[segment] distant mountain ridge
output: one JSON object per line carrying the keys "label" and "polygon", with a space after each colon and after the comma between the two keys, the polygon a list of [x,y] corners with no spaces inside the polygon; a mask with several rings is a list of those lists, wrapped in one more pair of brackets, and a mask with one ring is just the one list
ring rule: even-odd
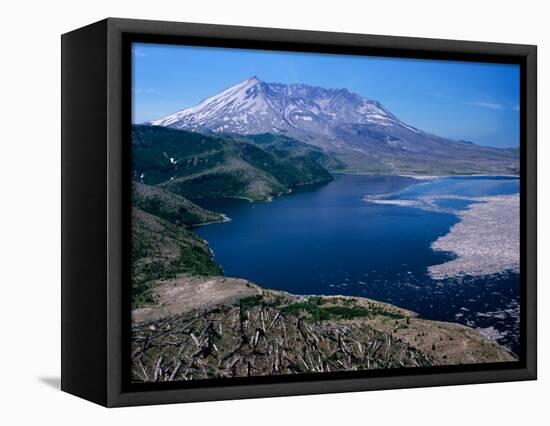
{"label": "distant mountain ridge", "polygon": [[218,94],[204,100],[194,107],[184,109],[147,124],[206,133],[252,135],[268,133],[287,136],[321,148],[329,153],[335,153],[339,159],[346,163],[348,172],[429,174],[494,173],[518,174],[519,167],[517,156],[509,150],[479,146],[468,142],[456,141],[436,136],[404,123],[377,101],[367,99],[346,89],[330,89],[300,84],[267,83],[253,77],[224,90]]}

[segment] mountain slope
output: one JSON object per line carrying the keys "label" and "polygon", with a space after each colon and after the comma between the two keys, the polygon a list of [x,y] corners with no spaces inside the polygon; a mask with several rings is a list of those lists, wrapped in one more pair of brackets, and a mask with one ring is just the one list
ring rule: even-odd
{"label": "mountain slope", "polygon": [[379,173],[433,173],[442,174],[465,173],[518,173],[518,160],[513,151],[479,146],[471,143],[451,140],[433,135],[415,128],[401,121],[377,101],[366,99],[345,89],[328,89],[299,84],[266,83],[254,77],[235,85],[203,101],[194,107],[181,110],[149,123],[153,125],[202,132],[253,135],[267,133],[287,136],[324,149],[328,153],[336,153],[348,166],[348,171]]}
{"label": "mountain slope", "polygon": [[253,199],[262,199],[288,192],[296,186],[331,180],[332,176],[316,159],[327,161],[331,158],[313,150],[290,154],[284,150],[265,150],[258,144],[228,136],[208,135],[153,126],[132,126],[132,167],[134,180],[150,185],[158,185],[167,190],[185,197],[243,197]]}
{"label": "mountain slope", "polygon": [[150,122],[152,125],[195,130],[207,129],[217,132],[245,134],[272,133],[286,133],[290,136],[303,136],[307,134],[327,136],[331,135],[330,128],[343,123],[368,123],[388,125],[399,123],[399,120],[377,102],[365,99],[344,89],[327,89],[300,84],[287,85],[275,83],[266,83],[253,77],[227,89],[219,94],[205,100],[196,106],[179,111],[164,118]]}
{"label": "mountain slope", "polygon": [[211,252],[207,243],[183,227],[175,225],[154,215],[133,206],[132,212],[132,304],[136,306],[153,302],[152,296],[150,292],[152,283],[156,280],[170,278],[182,273],[187,273],[202,276],[223,274],[221,268],[213,261]]}
{"label": "mountain slope", "polygon": [[157,187],[147,185],[134,181],[132,195],[132,205],[147,213],[154,215],[162,219],[179,226],[189,227],[216,222],[221,222],[226,219],[222,214],[209,211],[180,196]]}
{"label": "mountain slope", "polygon": [[259,145],[263,149],[280,157],[287,157],[285,158],[304,156],[308,157],[329,171],[339,171],[345,169],[346,164],[339,160],[334,156],[326,153],[321,149],[317,147],[283,135],[277,135],[270,133],[264,133],[252,135],[239,136],[240,139]]}

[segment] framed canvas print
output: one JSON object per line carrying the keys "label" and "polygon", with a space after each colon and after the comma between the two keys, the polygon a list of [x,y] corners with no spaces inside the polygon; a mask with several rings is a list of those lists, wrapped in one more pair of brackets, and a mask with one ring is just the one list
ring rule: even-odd
{"label": "framed canvas print", "polygon": [[107,406],[116,406],[536,379],[536,50],[534,46],[116,19],[107,19],[62,36],[62,390]]}

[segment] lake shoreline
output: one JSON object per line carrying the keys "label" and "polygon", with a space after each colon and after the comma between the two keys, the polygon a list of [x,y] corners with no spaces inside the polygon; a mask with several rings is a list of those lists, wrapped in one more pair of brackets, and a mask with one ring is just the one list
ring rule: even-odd
{"label": "lake shoreline", "polygon": [[434,241],[431,246],[435,251],[450,252],[455,254],[457,258],[439,265],[433,265],[428,268],[431,278],[437,280],[460,277],[467,275],[474,276],[490,275],[508,271],[519,272],[519,232],[515,232],[519,227],[519,194],[506,196],[481,197],[473,198],[476,203],[470,205],[468,209],[458,212],[459,222],[451,228],[447,234]]}

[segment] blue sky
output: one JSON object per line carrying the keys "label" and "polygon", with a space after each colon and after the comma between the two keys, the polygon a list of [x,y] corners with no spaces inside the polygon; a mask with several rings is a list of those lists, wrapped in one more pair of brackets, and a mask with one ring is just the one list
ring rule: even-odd
{"label": "blue sky", "polygon": [[344,55],[262,51],[256,50],[145,44],[134,44],[132,53],[133,61],[133,121],[137,123],[162,117],[177,110],[192,106],[230,86],[255,75],[265,82],[300,83],[331,88],[346,88],[369,99],[377,100],[404,122],[435,134],[459,140],[468,140],[483,145],[503,147],[519,146],[519,66],[513,65],[354,56]]}

